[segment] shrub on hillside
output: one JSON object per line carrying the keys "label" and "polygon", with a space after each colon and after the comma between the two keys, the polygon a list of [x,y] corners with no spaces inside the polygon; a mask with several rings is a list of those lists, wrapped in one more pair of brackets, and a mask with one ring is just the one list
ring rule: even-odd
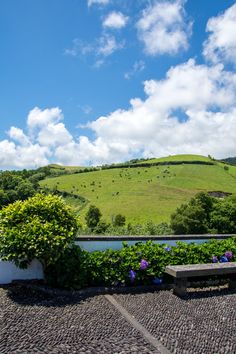
{"label": "shrub on hillside", "polygon": [[202,192],[198,194],[187,203],[181,205],[171,217],[171,227],[175,234],[192,234],[215,233],[220,233],[224,234],[229,233],[236,233],[236,201],[235,197],[231,197],[223,199],[214,198],[205,193]]}
{"label": "shrub on hillside", "polygon": [[124,226],[125,224],[126,219],[125,216],[121,215],[122,214],[118,214],[116,215],[115,216],[113,222],[113,224],[115,227]]}
{"label": "shrub on hillside", "polygon": [[78,222],[71,210],[65,204],[59,196],[37,194],[37,195],[25,201],[18,201],[3,208],[0,212],[0,258],[4,260],[9,260],[15,262],[15,264],[21,267],[26,267],[35,257],[39,260],[45,269],[50,264],[55,262],[63,253],[74,238],[78,228]]}
{"label": "shrub on hillside", "polygon": [[86,214],[85,218],[87,226],[93,231],[96,227],[98,224],[100,220],[102,215],[100,211],[96,206],[92,205],[89,208],[88,212]]}

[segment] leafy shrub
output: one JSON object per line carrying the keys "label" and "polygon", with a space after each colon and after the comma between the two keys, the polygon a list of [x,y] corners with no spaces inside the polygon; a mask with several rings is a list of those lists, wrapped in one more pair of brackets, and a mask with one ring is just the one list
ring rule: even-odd
{"label": "leafy shrub", "polygon": [[201,192],[193,198],[186,204],[182,204],[171,217],[171,227],[175,234],[192,234],[215,233],[236,233],[236,201],[234,196],[222,200],[220,199],[214,198],[205,193]]}
{"label": "leafy shrub", "polygon": [[124,226],[125,224],[126,219],[125,216],[121,215],[122,214],[117,214],[114,218],[113,224],[116,228],[116,226],[120,227],[118,226]]}
{"label": "leafy shrub", "polygon": [[225,258],[231,261],[236,260],[236,238],[230,238],[222,241],[212,240],[202,244],[177,242],[176,246],[169,246],[165,244],[154,244],[151,240],[145,243],[137,242],[134,246],[129,246],[124,241],[122,250],[116,250],[110,249],[103,251],[88,252],[73,248],[62,255],[55,265],[52,265],[50,269],[51,275],[48,281],[61,287],[72,288],[79,288],[85,286],[111,285],[115,286],[122,285],[157,284],[161,283],[166,265],[209,263],[215,260],[226,261]]}
{"label": "leafy shrub", "polygon": [[54,287],[70,289],[79,289],[85,287],[89,285],[89,278],[87,265],[88,261],[88,252],[82,250],[75,245],[70,246],[72,247],[67,248],[57,261],[47,267],[44,272],[47,283]]}
{"label": "leafy shrub", "polygon": [[55,262],[60,257],[76,235],[78,224],[77,220],[69,207],[66,206],[61,198],[57,196],[36,194],[37,195],[25,201],[18,201],[3,208],[0,212],[0,258],[4,260],[10,260],[20,267],[25,268],[35,257],[39,260],[45,269],[50,264]]}
{"label": "leafy shrub", "polygon": [[92,232],[95,229],[98,224],[100,220],[102,215],[100,211],[96,206],[92,205],[91,205],[85,217],[86,222],[88,227],[91,228]]}

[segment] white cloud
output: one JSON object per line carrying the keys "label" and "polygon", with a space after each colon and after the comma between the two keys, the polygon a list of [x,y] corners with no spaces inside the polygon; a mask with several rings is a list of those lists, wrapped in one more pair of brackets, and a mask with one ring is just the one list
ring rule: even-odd
{"label": "white cloud", "polygon": [[103,26],[106,27],[115,29],[119,29],[125,27],[128,21],[128,16],[126,16],[120,12],[112,11],[114,12],[109,13],[106,18],[105,18],[103,22]]}
{"label": "white cloud", "polygon": [[[127,110],[118,110],[105,117],[101,117],[88,125],[109,147],[111,162],[113,157],[111,151],[112,144],[119,144],[126,148],[126,154],[120,153],[120,160],[124,160],[128,156],[138,152],[146,156],[161,156],[178,153],[200,153],[205,155],[209,153],[217,157],[222,157],[236,154],[236,131],[234,127],[236,123],[235,107],[236,89],[236,75],[225,71],[221,65],[210,68],[204,65],[196,65],[195,61],[191,60],[186,63],[173,68],[167,73],[166,79],[159,81],[151,80],[145,82],[144,89],[147,96],[146,100],[135,99],[131,100],[131,107]],[[186,122],[181,121],[177,118],[179,109],[188,118]]]}
{"label": "white cloud", "polygon": [[135,63],[133,65],[132,69],[124,74],[124,78],[128,80],[129,79],[137,73],[143,71],[145,68],[145,64],[143,60],[137,60],[139,61],[135,61]]}
{"label": "white cloud", "polygon": [[41,146],[48,146],[46,147],[53,146],[64,145],[72,141],[73,139],[70,133],[68,132],[63,123],[53,124],[51,123],[39,131],[37,138],[37,140]]}
{"label": "white cloud", "polygon": [[30,143],[30,139],[24,134],[23,130],[16,127],[12,126],[9,131],[8,134],[11,139],[19,143],[24,146],[25,145],[29,145]]}
{"label": "white cloud", "polygon": [[142,16],[137,23],[138,37],[144,44],[146,54],[151,55],[172,54],[176,54],[181,49],[187,50],[188,46],[188,38],[191,33],[191,22],[187,23],[183,5],[184,1],[180,0],[174,1],[155,1],[153,5],[148,7],[142,12]]}
{"label": "white cloud", "polygon": [[61,111],[58,107],[49,109],[42,110],[37,107],[36,107],[30,111],[28,116],[27,123],[28,127],[32,129],[39,128],[45,126],[46,126],[50,123],[54,123],[54,124],[62,120],[63,116]]}
{"label": "white cloud", "polygon": [[94,50],[94,45],[93,45],[89,43],[85,43],[78,38],[74,38],[72,42],[72,47],[70,48],[65,49],[64,54],[69,56],[76,57],[79,55],[87,55],[93,52]]}
{"label": "white cloud", "polygon": [[207,40],[204,44],[204,50],[203,52],[206,58],[214,62],[215,63],[219,61],[225,61],[230,62],[236,65],[236,5],[235,3],[233,6],[228,9],[222,14],[216,17],[210,18],[207,24],[207,31],[210,32],[209,38]]}
{"label": "white cloud", "polygon": [[64,54],[75,57],[82,56],[86,57],[91,56],[95,61],[93,67],[98,68],[104,64],[105,58],[111,55],[118,50],[122,49],[126,43],[124,41],[118,42],[114,36],[107,33],[104,33],[92,43],[84,43],[78,38],[73,40],[72,48],[65,49]]}
{"label": "white cloud", "polygon": [[49,156],[49,152],[46,147],[42,147],[37,144],[30,144],[26,146],[22,145],[18,145],[11,141],[7,140],[2,140],[4,141],[0,141],[0,166],[2,169],[7,168],[24,168],[28,167],[33,168],[46,165],[49,163],[47,156]]}
{"label": "white cloud", "polygon": [[106,34],[99,39],[99,44],[97,50],[97,54],[106,57],[112,54],[116,51],[123,48],[124,46],[124,42],[118,43],[115,37],[110,35]]}
{"label": "white cloud", "polygon": [[88,5],[89,7],[93,5],[106,5],[111,1],[109,0],[88,0]]}
{"label": "white cloud", "polygon": [[120,109],[87,124],[85,128],[90,128],[95,135],[95,139],[90,139],[86,136],[73,137],[62,122],[63,118],[62,112],[58,107],[42,110],[37,107],[30,111],[27,119],[28,131],[24,132],[21,128],[11,127],[8,134],[9,138],[0,142],[0,168],[15,167],[34,167],[44,165],[50,162],[55,162],[70,165],[102,164],[127,160],[135,156],[146,157],[167,155],[181,153],[194,153],[213,156],[219,158],[236,155],[236,73],[227,71],[219,64],[210,67],[206,65],[198,65],[192,59],[187,62],[170,69],[162,80],[149,80],[144,82],[145,99],[135,98],[131,100],[129,109]]}

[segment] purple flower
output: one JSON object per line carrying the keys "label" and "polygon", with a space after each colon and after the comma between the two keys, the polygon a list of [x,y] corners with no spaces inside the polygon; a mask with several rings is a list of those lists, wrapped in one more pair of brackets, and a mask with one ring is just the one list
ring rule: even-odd
{"label": "purple flower", "polygon": [[129,273],[129,277],[132,283],[134,281],[136,276],[136,272],[134,270],[130,270]]}
{"label": "purple flower", "polygon": [[215,263],[219,262],[218,261],[218,260],[217,256],[213,256],[212,258],[212,262]]}
{"label": "purple flower", "polygon": [[171,248],[169,247],[164,247],[164,249],[166,252],[170,252],[171,250]]}
{"label": "purple flower", "polygon": [[228,262],[228,258],[226,256],[222,256],[221,255],[220,260],[221,263]]}
{"label": "purple flower", "polygon": [[153,280],[153,284],[158,285],[162,284],[163,280],[162,278],[154,278]]}
{"label": "purple flower", "polygon": [[140,268],[141,270],[145,270],[148,266],[149,263],[144,259],[143,258],[140,262]]}
{"label": "purple flower", "polygon": [[225,256],[228,260],[229,262],[233,257],[233,255],[231,251],[226,251],[224,255],[225,255]]}

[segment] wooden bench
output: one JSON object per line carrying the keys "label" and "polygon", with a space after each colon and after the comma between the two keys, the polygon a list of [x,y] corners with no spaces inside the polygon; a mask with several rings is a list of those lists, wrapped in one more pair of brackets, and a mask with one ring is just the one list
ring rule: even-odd
{"label": "wooden bench", "polygon": [[198,264],[182,265],[170,266],[172,265],[166,267],[165,272],[175,278],[174,287],[174,293],[177,295],[182,296],[186,293],[187,283],[188,278],[193,277],[213,276],[216,275],[230,275],[230,285],[229,283],[230,288],[236,288],[236,262],[228,262],[226,263],[220,263]]}

